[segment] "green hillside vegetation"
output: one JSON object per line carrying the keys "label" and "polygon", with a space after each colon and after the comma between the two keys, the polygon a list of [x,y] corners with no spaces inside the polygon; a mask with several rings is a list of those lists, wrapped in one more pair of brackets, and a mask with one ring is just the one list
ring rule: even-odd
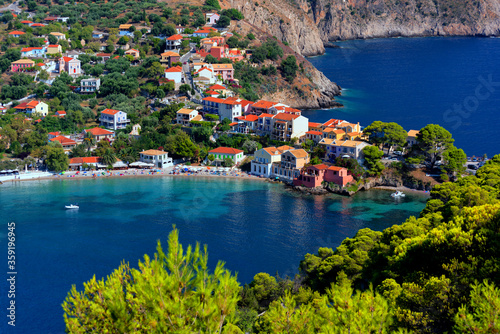
{"label": "green hillside vegetation", "polygon": [[85,291],[79,293],[74,286],[64,304],[66,328],[69,333],[98,332],[122,333],[127,332],[143,333],[160,332],[185,333],[369,333],[498,333],[500,329],[500,272],[498,254],[500,250],[500,154],[478,169],[477,176],[470,176],[436,186],[419,217],[412,217],[381,232],[363,229],[352,238],[347,238],[336,250],[321,247],[316,254],[306,254],[300,265],[300,273],[293,278],[274,277],[265,273],[256,274],[252,283],[240,288],[234,276],[218,264],[212,275],[206,265],[206,253],[201,252],[199,246],[184,251],[178,243],[176,229],[170,235],[168,252],[164,254],[159,244],[154,260],[147,258],[135,270],[124,264],[105,280],[92,280],[85,284]]}

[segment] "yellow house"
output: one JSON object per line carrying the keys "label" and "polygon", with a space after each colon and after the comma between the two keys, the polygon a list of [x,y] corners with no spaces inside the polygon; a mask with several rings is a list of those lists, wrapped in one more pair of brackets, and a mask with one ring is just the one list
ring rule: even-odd
{"label": "yellow house", "polygon": [[55,54],[62,53],[62,47],[59,45],[48,45],[47,48],[47,54]]}
{"label": "yellow house", "polygon": [[343,130],[337,129],[329,127],[327,127],[322,131],[323,133],[323,137],[328,139],[337,140],[341,140],[344,136],[347,133]]}

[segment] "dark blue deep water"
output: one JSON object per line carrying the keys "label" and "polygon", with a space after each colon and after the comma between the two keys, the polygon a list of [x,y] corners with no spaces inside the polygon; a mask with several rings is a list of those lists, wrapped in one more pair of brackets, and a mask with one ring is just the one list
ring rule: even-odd
{"label": "dark blue deep water", "polygon": [[486,152],[490,157],[500,152],[500,38],[394,38],[338,42],[339,49],[328,48],[325,55],[308,59],[311,63],[344,89],[339,101],[344,104],[344,109],[308,111],[302,113],[313,121],[321,122],[331,118],[339,118],[361,123],[364,127],[376,120],[399,123],[407,130],[414,129],[418,130],[429,123],[439,124],[451,132],[456,141],[455,146],[463,149],[469,155],[482,155]]}
{"label": "dark blue deep water", "polygon": [[[379,230],[403,221],[411,215],[417,215],[424,205],[427,196],[411,194],[399,201],[392,199],[389,191],[375,190],[360,193],[351,198],[336,196],[304,196],[284,190],[284,186],[257,181],[220,179],[159,177],[118,179],[34,181],[0,185],[0,247],[3,261],[2,268],[0,307],[0,333],[64,333],[64,325],[61,304],[74,283],[79,290],[94,275],[99,279],[108,275],[124,260],[135,266],[145,253],[151,255],[155,252],[156,242],[160,238],[166,250],[167,237],[174,224],[179,228],[182,245],[199,243],[208,245],[210,265],[213,269],[218,260],[223,260],[231,271],[237,272],[240,283],[248,283],[257,272],[285,275],[292,275],[297,272],[299,262],[307,252],[316,252],[319,247],[337,247],[345,237],[353,237],[358,229],[367,227]],[[7,327],[6,309],[8,305],[6,275],[7,271],[7,222],[16,222],[16,328]],[[70,203],[80,203],[80,211],[66,211],[63,206]]]}

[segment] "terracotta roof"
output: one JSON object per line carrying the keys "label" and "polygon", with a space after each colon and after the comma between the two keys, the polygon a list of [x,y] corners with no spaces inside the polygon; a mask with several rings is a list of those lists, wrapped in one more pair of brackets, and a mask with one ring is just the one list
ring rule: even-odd
{"label": "terracotta roof", "polygon": [[168,52],[161,53],[161,56],[179,56],[179,54],[175,52],[171,51],[166,51]]}
{"label": "terracotta roof", "polygon": [[294,150],[294,147],[288,146],[289,145],[284,145],[276,148],[283,153],[285,151]]}
{"label": "terracotta roof", "polygon": [[48,47],[53,48],[57,48],[60,46],[56,44],[57,45],[48,45]]}
{"label": "terracotta roof", "polygon": [[192,121],[202,121],[203,119],[201,115],[197,115],[190,120]]}
{"label": "terracotta roof", "polygon": [[308,124],[309,128],[314,127],[318,127],[322,124],[320,123],[312,122],[308,122]]}
{"label": "terracotta roof", "polygon": [[100,135],[110,135],[115,133],[111,131],[110,131],[97,127],[90,129],[83,130],[88,133],[89,132],[93,135],[95,136]]}
{"label": "terracotta roof", "polygon": [[237,154],[245,152],[243,151],[238,149],[226,147],[219,147],[217,148],[212,150],[207,153],[211,154],[210,153],[231,154]]}
{"label": "terracotta roof", "polygon": [[419,130],[411,130],[409,131],[408,132],[408,136],[411,137],[416,137],[417,135],[418,133],[419,135]]}
{"label": "terracotta roof", "polygon": [[213,71],[207,67],[203,67],[201,68],[196,72],[194,73],[197,74],[203,71],[203,70],[207,70],[211,72]]}
{"label": "terracotta roof", "polygon": [[100,113],[103,114],[114,115],[120,112],[119,110],[107,109],[104,110]]}
{"label": "terracotta roof", "polygon": [[266,117],[273,118],[274,116],[274,115],[266,113],[263,113],[258,116],[260,118]]}
{"label": "terracotta roof", "polygon": [[275,147],[267,147],[262,149],[264,150],[271,155],[279,155],[282,153]]}
{"label": "terracotta roof", "polygon": [[99,57],[109,57],[112,55],[109,53],[97,53],[96,56]]}
{"label": "terracotta roof", "polygon": [[315,168],[319,170],[329,169],[327,168],[329,167],[324,164],[318,164],[316,165],[310,166]]}
{"label": "terracotta roof", "polygon": [[321,142],[320,143],[328,145],[346,147],[356,147],[361,144],[366,143],[362,141],[342,140],[335,140],[327,138],[323,138]]}
{"label": "terracotta roof", "polygon": [[211,95],[218,95],[216,96],[220,95],[220,93],[215,91],[209,90],[205,92],[206,94]]}
{"label": "terracotta roof", "polygon": [[63,136],[58,136],[49,140],[52,141],[57,141],[61,143],[64,146],[76,145],[77,143],[73,140]]}
{"label": "terracotta roof", "polygon": [[181,35],[177,34],[176,34],[174,35],[173,35],[167,38],[167,40],[172,41],[184,39],[183,38]]}
{"label": "terracotta roof", "polygon": [[263,100],[260,100],[256,102],[252,105],[252,107],[257,108],[263,108],[267,109],[272,107],[272,106],[276,104],[276,102],[271,102]]}
{"label": "terracotta roof", "polygon": [[141,154],[146,155],[154,156],[167,154],[167,152],[159,150],[155,150],[151,149],[152,150],[148,150],[140,152]]}
{"label": "terracotta roof", "polygon": [[60,110],[60,111],[55,112],[60,115],[66,115],[66,112],[64,110]]}
{"label": "terracotta roof", "polygon": [[69,164],[72,165],[81,164],[85,163],[88,164],[92,164],[99,163],[100,161],[100,157],[77,157],[75,158],[71,158]]}
{"label": "terracotta roof", "polygon": [[335,119],[331,119],[329,120],[324,123],[323,122],[323,126],[328,127],[333,125],[337,125],[341,123],[342,121],[343,123],[343,120]]}
{"label": "terracotta roof", "polygon": [[192,109],[183,108],[179,110],[178,109],[177,114],[189,114],[193,112],[194,111],[196,110]]}
{"label": "terracotta roof", "polygon": [[72,61],[74,58],[68,57],[62,57],[62,59],[66,62]]}
{"label": "terracotta roof", "polygon": [[165,72],[170,73],[177,73],[182,72],[182,68],[179,66],[174,66],[176,67],[172,67],[165,70]]}
{"label": "terracotta roof", "polygon": [[65,34],[58,32],[51,32],[50,35],[57,36],[65,36]]}
{"label": "terracotta roof", "polygon": [[34,22],[28,20],[24,20],[20,22],[24,24],[30,24]]}
{"label": "terracotta roof", "polygon": [[324,134],[320,131],[311,130],[311,131],[306,132],[306,134],[318,135],[322,136]]}
{"label": "terracotta roof", "polygon": [[39,23],[34,23],[30,26],[33,27],[41,27],[45,26],[45,24]]}
{"label": "terracotta roof", "polygon": [[226,87],[223,86],[218,84],[216,84],[208,88],[211,90],[226,90]]}
{"label": "terracotta roof", "polygon": [[288,151],[297,158],[305,158],[309,155],[308,154],[305,150],[301,149],[296,149]]}
{"label": "terracotta roof", "polygon": [[25,32],[19,31],[13,31],[8,34],[10,35],[21,35],[25,34]]}
{"label": "terracotta roof", "polygon": [[[233,70],[233,65],[231,64],[212,64],[213,69],[216,70],[224,70],[222,69],[229,70]],[[216,48],[215,46],[214,49]]]}
{"label": "terracotta roof", "polygon": [[33,64],[34,66],[34,61],[27,59],[22,59],[15,61],[10,64]]}
{"label": "terracotta roof", "polygon": [[230,127],[231,125],[231,127],[239,124],[237,122],[233,122],[229,124]]}
{"label": "terracotta roof", "polygon": [[300,115],[290,114],[283,113],[279,113],[273,118],[277,119],[287,121],[293,120],[299,117],[300,117]]}
{"label": "terracotta roof", "polygon": [[47,134],[55,136],[59,136],[61,132],[59,131],[55,132],[50,132]]}
{"label": "terracotta roof", "polygon": [[202,100],[207,101],[219,103],[223,103],[224,101],[223,99],[211,97],[205,97],[207,98],[203,98]]}
{"label": "terracotta roof", "polygon": [[139,53],[139,51],[135,49],[129,49],[131,50],[127,50],[125,53],[125,54],[134,53]]}
{"label": "terracotta roof", "polygon": [[238,118],[241,120],[247,121],[251,121],[253,122],[258,120],[258,116],[254,115],[245,115],[247,116],[242,116]]}
{"label": "terracotta roof", "polygon": [[346,168],[342,167],[336,166],[331,166],[327,168],[329,169],[327,170],[340,171],[344,169]]}

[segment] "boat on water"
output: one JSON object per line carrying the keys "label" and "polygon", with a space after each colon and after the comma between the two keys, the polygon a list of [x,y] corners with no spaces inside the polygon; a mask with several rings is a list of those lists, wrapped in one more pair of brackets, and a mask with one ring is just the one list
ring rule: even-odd
{"label": "boat on water", "polygon": [[397,191],[393,193],[392,192],[391,197],[396,198],[405,197],[405,194],[404,193],[400,191]]}
{"label": "boat on water", "polygon": [[77,205],[69,204],[71,205],[67,205],[66,204],[65,209],[79,209],[79,206]]}

